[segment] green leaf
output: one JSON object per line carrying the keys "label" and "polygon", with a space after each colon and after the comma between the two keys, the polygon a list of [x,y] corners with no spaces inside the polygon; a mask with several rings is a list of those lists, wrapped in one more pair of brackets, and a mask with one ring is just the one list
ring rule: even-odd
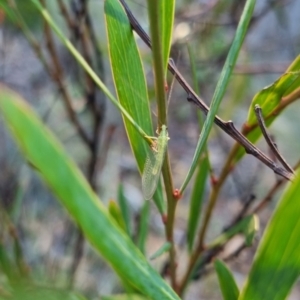
{"label": "green leaf", "polygon": [[[200,157],[198,164],[198,170],[195,178],[191,197],[191,201],[188,220],[187,238],[188,244],[188,249],[190,253],[193,248],[195,238],[201,214],[202,205],[204,197],[205,187],[209,173],[210,167],[209,156],[208,151],[206,146],[204,146],[204,153],[202,157]],[[189,44],[187,44],[192,73],[193,83],[194,89],[198,95],[199,93],[199,88],[197,76],[196,71],[196,62],[194,52]],[[204,122],[201,112],[197,110],[197,113],[200,132]]]}
{"label": "green leaf", "polygon": [[148,263],[142,253],[137,249],[128,236],[124,233],[110,216],[102,203],[97,197],[75,164],[69,157],[56,139],[31,109],[19,96],[3,86],[0,86],[0,109],[7,124],[26,159],[38,170],[42,178],[79,226],[87,239],[94,247],[114,269],[118,275],[148,297],[155,299],[179,299],[177,295],[152,267]]}
{"label": "green leaf", "polygon": [[6,252],[6,249],[1,240],[0,241],[0,268],[2,272],[1,273],[6,275],[7,279],[12,280],[16,279],[19,274],[17,274],[16,269],[16,267],[11,260],[11,259]]}
{"label": "green leaf", "polygon": [[29,1],[18,0],[14,0],[14,4],[12,1],[3,0],[0,0],[0,7],[3,8],[6,13],[7,18],[8,16],[9,23],[13,23],[15,25],[19,23],[20,22],[19,17],[19,13],[21,13],[23,21],[26,23],[31,30],[39,30],[41,27],[42,23],[42,19],[37,9],[34,4]]}
{"label": "green leaf", "polygon": [[110,200],[108,206],[108,210],[111,216],[116,222],[119,226],[119,228],[123,230],[123,231],[127,233],[126,228],[126,226],[120,209],[116,202],[112,200]]}
{"label": "green leaf", "polygon": [[239,300],[257,300],[264,299],[281,300],[286,298],[300,274],[300,261],[299,257],[300,249],[300,203],[299,199],[300,191],[300,175],[298,170],[295,180],[290,182],[282,196],[280,201],[271,219],[268,224],[256,254],[252,267],[245,285],[242,291]]}
{"label": "green leaf", "polygon": [[13,285],[10,293],[10,297],[3,299],[18,300],[41,300],[39,299],[48,300],[85,300],[86,298],[74,292],[66,291],[60,289],[56,289],[51,287],[43,287],[35,286],[26,281],[22,283],[19,281],[17,285]]}
{"label": "green leaf", "polygon": [[122,184],[119,184],[118,193],[118,204],[119,204],[122,216],[125,223],[126,233],[127,231],[128,236],[132,236],[131,224],[130,217],[131,219],[130,209],[128,205],[128,201],[124,195],[123,186]]}
{"label": "green leaf", "polygon": [[161,31],[162,51],[163,67],[164,73],[166,76],[167,67],[169,59],[169,55],[171,46],[173,27],[174,20],[175,6],[175,0],[165,0],[163,1],[159,1],[160,6],[161,22]]}
{"label": "green leaf", "polygon": [[[149,143],[153,141],[149,137],[149,133],[146,133],[143,129],[135,120],[131,115],[112,94],[107,87],[97,75],[87,62],[68,39],[66,37],[56,24],[52,18],[49,13],[41,4],[38,0],[30,0],[39,10],[41,14],[51,27],[60,39],[65,46],[71,53],[77,61],[80,66],[86,71],[96,84],[103,92],[114,105],[118,108],[122,115],[132,126],[139,133],[140,137],[142,137]],[[165,209],[162,195],[162,191],[161,184],[159,184],[158,189],[155,194],[154,200],[160,212],[163,213]],[[138,167],[142,168],[143,156],[141,153],[142,158],[138,158]],[[124,83],[128,85],[128,81]],[[124,21],[124,17],[121,21]],[[139,98],[138,101],[142,99]],[[142,142],[138,143],[141,144]]]}
{"label": "green leaf", "polygon": [[142,208],[140,217],[139,230],[138,234],[137,245],[140,250],[144,255],[145,253],[145,247],[149,229],[149,225],[150,209],[150,201],[145,201],[145,202]]}
{"label": "green leaf", "polygon": [[145,132],[128,112],[117,100],[112,94],[107,87],[83,57],[74,46],[71,42],[64,34],[57,25],[49,13],[38,0],[30,0],[38,9],[41,15],[43,16],[45,20],[50,26],[57,35],[66,48],[70,51],[78,63],[86,72],[103,92],[122,114],[132,125],[139,134],[143,138],[151,144],[152,141]]}
{"label": "green leaf", "polygon": [[205,149],[205,147],[209,134],[214,122],[214,119],[224,95],[230,78],[237,59],[238,55],[249,25],[256,1],[257,0],[247,0],[231,47],[227,57],[215,90],[212,100],[211,106],[199,138],[193,159],[192,164],[184,181],[180,190],[181,194],[187,186],[197,166],[198,161],[200,156]]}
{"label": "green leaf", "polygon": [[[248,113],[247,121],[244,128],[257,124],[257,122],[254,110],[255,105],[259,104],[262,109],[262,111],[265,121],[267,127],[271,125],[272,123],[279,115],[276,111],[277,107],[281,104],[282,98],[290,94],[296,90],[300,88],[300,54],[291,64],[285,73],[281,76],[273,83],[260,91],[255,95],[250,106]],[[246,134],[246,135],[249,140],[254,143],[259,139],[262,135],[260,128],[256,127]],[[235,160],[236,162],[240,160],[245,153],[244,149],[240,147],[236,155]]]}
{"label": "green leaf", "polygon": [[[122,6],[118,0],[107,0],[104,7],[110,58],[114,82],[119,102],[130,114],[149,136],[153,136],[153,131],[149,104],[145,77],[140,57],[134,38],[133,32],[125,12]],[[125,126],[131,147],[137,161],[140,172],[142,173],[148,148],[147,144],[139,135],[128,121],[124,119]]]}
{"label": "green leaf", "polygon": [[216,260],[214,264],[218,277],[223,297],[224,300],[237,300],[239,296],[239,290],[234,278],[232,274],[228,268],[222,261],[218,260]]}
{"label": "green leaf", "polygon": [[[284,74],[272,84],[262,90],[255,95],[250,106],[248,114],[247,121],[245,127],[253,126],[258,123],[255,114],[254,108],[257,103],[261,107],[265,122],[266,126],[270,126],[273,121],[279,116],[274,113],[277,107],[280,103],[284,95],[291,92],[296,88],[295,84],[299,85],[300,75],[300,72],[290,72]],[[258,127],[256,127],[246,135],[249,140],[254,144],[262,135],[261,129]],[[241,146],[234,160],[237,161],[245,154],[245,150]]]}
{"label": "green leaf", "polygon": [[232,227],[221,234],[216,238],[208,245],[207,244],[207,248],[211,248],[218,247],[223,245],[233,236],[239,233],[242,233],[245,237],[245,242],[249,244],[251,243],[258,229],[258,220],[256,215],[250,215],[245,217],[237,223]]}
{"label": "green leaf", "polygon": [[[283,74],[282,76],[271,85],[265,88],[256,94],[253,99],[248,113],[247,122],[246,126],[250,126],[257,123],[256,114],[255,116],[254,108],[257,104],[261,107],[262,111],[267,123],[270,124],[269,120],[270,116],[274,110],[278,105],[280,103],[281,99],[295,81],[299,80],[300,76],[300,71],[296,72],[291,72]],[[276,118],[273,116],[272,121]]]}
{"label": "green leaf", "polygon": [[[106,0],[104,6],[110,58],[114,82],[119,102],[139,125],[149,136],[153,136],[153,130],[151,116],[145,77],[143,68],[140,56],[129,21],[123,7],[118,0]],[[149,147],[145,141],[141,137],[130,122],[127,119],[123,118],[124,123],[129,141],[134,155],[137,162],[140,173],[142,174]],[[162,195],[161,186],[159,183],[159,188],[154,199],[161,213],[165,210]]]}
{"label": "green leaf", "polygon": [[191,196],[191,200],[189,212],[187,234],[188,248],[190,252],[192,251],[196,235],[199,222],[201,215],[201,211],[205,192],[205,188],[207,180],[207,177],[209,173],[209,163],[207,155],[205,155],[200,159],[197,173],[195,177],[195,180]]}
{"label": "green leaf", "polygon": [[13,23],[16,23],[17,21],[18,20],[15,12],[8,3],[8,1],[6,0],[0,0],[0,7],[5,13],[6,19],[7,17],[9,21]]}
{"label": "green leaf", "polygon": [[151,255],[150,259],[153,260],[157,258],[163,254],[170,250],[171,246],[172,246],[171,243],[167,242],[165,243],[152,255]]}
{"label": "green leaf", "polygon": [[165,81],[165,72],[163,63],[162,44],[162,35],[161,31],[162,15],[161,16],[162,11],[160,10],[162,7],[159,2],[163,1],[157,1],[147,0],[148,8],[148,15],[150,28],[150,32],[152,47],[153,68],[154,72],[155,87],[155,91],[157,104],[158,126],[158,130],[159,132],[162,125],[167,125],[167,113],[166,104]]}
{"label": "green leaf", "polygon": [[101,296],[101,299],[104,300],[146,300],[148,299],[140,295],[132,294],[118,294],[120,295],[105,296]]}
{"label": "green leaf", "polygon": [[[286,71],[286,73],[289,72],[299,72],[300,68],[300,56],[299,54],[296,58],[288,68]],[[299,89],[300,87],[300,75],[296,81],[290,86],[284,94],[283,96],[286,96],[290,94],[297,89]]]}
{"label": "green leaf", "polygon": [[248,223],[245,227],[244,231],[243,232],[245,236],[245,242],[246,246],[251,246],[255,237],[255,236],[259,229],[259,220],[257,216],[258,215],[252,215]]}

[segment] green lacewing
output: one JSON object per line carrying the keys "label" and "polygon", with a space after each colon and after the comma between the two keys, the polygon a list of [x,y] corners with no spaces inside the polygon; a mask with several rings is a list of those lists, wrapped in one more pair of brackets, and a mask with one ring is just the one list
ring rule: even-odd
{"label": "green lacewing", "polygon": [[150,200],[153,196],[156,190],[161,171],[162,166],[167,148],[167,144],[169,139],[166,125],[162,125],[161,131],[158,137],[157,137],[154,149],[149,152],[146,160],[142,177],[142,187],[143,195],[146,200]]}

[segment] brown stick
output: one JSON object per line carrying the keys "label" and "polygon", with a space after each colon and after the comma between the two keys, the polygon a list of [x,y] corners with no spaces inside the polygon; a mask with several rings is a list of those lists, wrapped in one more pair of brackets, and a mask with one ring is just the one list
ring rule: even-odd
{"label": "brown stick", "polygon": [[[254,145],[241,133],[236,129],[232,121],[224,122],[220,117],[216,116],[214,122],[219,127],[240,144],[244,147],[246,152],[254,156],[263,163],[271,169],[277,174],[289,180],[293,179],[293,173],[290,172],[277,165],[277,164]],[[188,95],[187,100],[193,103],[207,115],[209,108],[199,96],[195,92],[191,87],[186,81],[183,76],[173,64],[169,61],[168,66],[169,70],[175,77],[184,90],[186,91]],[[140,25],[131,12],[124,0],[119,0],[123,6],[127,14],[130,23],[132,27],[144,42],[151,48],[151,42],[149,37]]]}

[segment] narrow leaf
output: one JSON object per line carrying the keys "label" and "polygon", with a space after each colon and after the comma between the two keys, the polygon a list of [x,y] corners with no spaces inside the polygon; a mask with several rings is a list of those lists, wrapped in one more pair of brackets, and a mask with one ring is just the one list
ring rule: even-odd
{"label": "narrow leaf", "polygon": [[120,294],[118,295],[106,296],[102,296],[101,299],[104,300],[148,300],[148,299],[140,295],[132,294]]}
{"label": "narrow leaf", "polygon": [[265,88],[255,95],[252,101],[251,106],[248,113],[247,122],[246,126],[250,126],[257,123],[257,121],[254,110],[255,105],[259,105],[261,108],[266,119],[270,116],[273,111],[279,104],[283,96],[288,90],[294,82],[300,78],[300,71],[296,72],[291,72],[283,74],[282,76],[271,85]]}
{"label": "narrow leaf", "polygon": [[295,180],[288,185],[271,219],[268,224],[258,249],[250,272],[244,288],[241,293],[240,300],[253,300],[264,299],[281,300],[286,298],[300,274],[300,261],[299,257],[300,249],[300,204],[299,200],[300,190],[300,175],[298,170]]}
{"label": "narrow leaf", "polygon": [[216,87],[212,100],[211,106],[199,138],[193,159],[192,164],[188,173],[181,188],[181,193],[183,192],[191,178],[197,166],[198,161],[200,156],[205,148],[206,143],[211,129],[214,122],[214,119],[224,95],[233,69],[235,65],[238,55],[246,34],[247,30],[254,8],[256,0],[247,0],[231,47]]}
{"label": "narrow leaf", "polygon": [[162,17],[160,9],[161,9],[160,1],[147,0],[148,6],[148,12],[150,27],[150,33],[152,45],[152,53],[154,74],[155,84],[155,89],[157,105],[158,125],[158,129],[159,131],[162,125],[167,125],[166,103],[165,86],[165,72],[163,63],[162,46],[162,38],[161,27]]}
{"label": "narrow leaf", "polygon": [[116,222],[119,226],[119,228],[125,232],[126,232],[126,226],[120,209],[116,202],[112,200],[110,200],[108,204],[108,210],[111,216]]}
{"label": "narrow leaf", "polygon": [[235,235],[240,233],[244,234],[245,238],[245,241],[251,242],[258,228],[258,221],[256,216],[250,215],[245,217],[232,227],[221,234],[216,238],[208,245],[207,244],[207,248],[212,248],[224,245],[231,237]]}
{"label": "narrow leaf", "polygon": [[65,291],[61,289],[57,289],[50,287],[42,287],[31,285],[33,284],[25,283],[21,284],[21,280],[18,284],[12,286],[12,290],[9,298],[2,298],[0,299],[21,300],[36,300],[40,299],[51,300],[86,300],[83,296],[73,292]]}
{"label": "narrow leaf", "polygon": [[[188,244],[188,250],[191,252],[193,248],[195,238],[197,231],[198,226],[201,216],[201,211],[203,202],[206,183],[210,168],[209,156],[207,148],[205,144],[204,148],[205,154],[199,159],[198,168],[195,178],[191,197],[191,201],[188,220],[187,238]],[[199,88],[196,71],[196,65],[194,52],[193,52],[191,47],[188,43],[187,45],[192,73],[194,89],[198,95],[199,93]],[[204,123],[202,113],[197,110],[198,121],[200,131],[202,128]]]}
{"label": "narrow leaf", "polygon": [[239,290],[234,278],[232,274],[226,265],[220,260],[216,260],[214,264],[218,277],[223,297],[224,300],[237,300],[239,296]]}
{"label": "narrow leaf", "polygon": [[11,260],[11,258],[7,255],[5,246],[3,244],[1,240],[0,243],[0,268],[2,272],[2,274],[5,274],[8,280],[16,280],[18,276],[17,272],[16,271],[16,267]]}
{"label": "narrow leaf", "polygon": [[112,94],[107,87],[83,57],[74,46],[71,42],[64,34],[56,24],[49,13],[41,4],[38,0],[30,0],[38,9],[40,13],[56,34],[64,45],[71,53],[74,57],[78,63],[87,73],[108,98],[116,107],[122,114],[126,119],[136,130],[147,142],[151,143],[151,140],[143,129],[128,112],[117,100]]}
{"label": "narrow leaf", "polygon": [[188,223],[187,238],[188,244],[188,248],[190,252],[192,251],[201,215],[201,211],[205,192],[205,188],[207,180],[207,176],[209,173],[209,163],[207,154],[200,159],[197,173],[195,177],[195,180],[191,196],[191,200],[189,212]]}
{"label": "narrow leaf", "polygon": [[[10,1],[6,0],[0,0],[0,7],[4,10],[7,18],[9,22],[7,23],[13,23],[13,24],[18,26],[22,23],[24,24],[26,23],[30,27],[26,28],[32,30],[37,30],[41,28],[42,19],[40,16],[38,11],[35,6],[31,3],[27,1],[19,0]],[[21,11],[22,15],[19,15]],[[22,20],[19,19],[22,18]]]}
{"label": "narrow leaf", "polygon": [[161,18],[161,31],[162,51],[163,67],[164,73],[166,76],[167,67],[169,59],[170,47],[171,49],[172,36],[174,19],[175,7],[175,0],[165,0],[163,1],[159,1],[160,6]]}
{"label": "narrow leaf", "polygon": [[123,187],[123,186],[124,185],[120,184],[118,190],[118,203],[120,207],[121,213],[124,221],[127,234],[131,237],[132,236],[131,223],[131,217],[130,210],[127,199],[126,198],[124,194]]}
{"label": "narrow leaf", "polygon": [[14,137],[26,159],[37,169],[43,179],[73,218],[89,241],[111,265],[120,277],[128,282],[146,296],[155,299],[179,299],[177,295],[150,265],[142,254],[135,246],[127,235],[123,233],[115,222],[109,215],[105,207],[92,190],[90,186],[74,163],[68,156],[56,139],[26,103],[16,94],[1,85],[0,90],[0,107],[5,121],[11,130]]}
{"label": "narrow leaf", "polygon": [[[121,104],[129,113],[138,124],[142,128],[147,132],[148,136],[153,136],[153,130],[145,77],[143,68],[140,56],[129,21],[123,7],[118,0],[106,0],[104,8],[109,49],[110,59],[115,87],[117,92],[118,99]],[[143,171],[149,147],[145,141],[140,136],[130,122],[125,118],[123,118],[124,123],[129,141],[139,169],[141,174]],[[165,209],[162,194],[161,185],[159,185],[159,189],[155,195],[154,200],[161,214]]]}
{"label": "narrow leaf", "polygon": [[[153,131],[149,104],[145,77],[139,53],[136,45],[131,27],[125,12],[123,8],[118,0],[106,0],[104,7],[110,59],[115,87],[119,101],[122,105],[145,131],[149,136],[153,136]],[[142,172],[148,148],[149,148],[145,141],[138,135],[136,131],[128,121],[124,119],[125,126],[131,147],[137,161],[140,172]]]}
{"label": "narrow leaf", "polygon": [[171,247],[171,243],[167,242],[165,243],[152,255],[151,255],[150,259],[153,260],[157,258],[163,254],[169,251]]}
{"label": "narrow leaf", "polygon": [[245,238],[245,242],[246,246],[251,246],[256,235],[259,229],[259,220],[257,216],[258,215],[252,215],[248,223],[245,228],[244,232]]}
{"label": "narrow leaf", "polygon": [[150,201],[145,201],[145,202],[141,211],[139,228],[137,244],[138,247],[143,254],[145,254],[146,238],[147,240],[149,224],[150,208]]}
{"label": "narrow leaf", "polygon": [[[288,68],[286,71],[286,73],[289,72],[296,72],[300,70],[300,56],[299,54],[296,58]],[[286,96],[290,94],[295,91],[295,90],[300,88],[300,75],[299,77],[290,87],[284,94],[284,96]]]}
{"label": "narrow leaf", "polygon": [[18,19],[15,12],[8,3],[8,1],[6,0],[0,0],[0,7],[5,13],[5,15],[7,19],[15,24],[17,23]]}
{"label": "narrow leaf", "polygon": [[[279,112],[276,112],[277,107],[282,103],[282,98],[290,94],[296,90],[300,88],[300,56],[298,56],[292,63],[284,74],[278,78],[275,82],[258,92],[254,97],[250,106],[248,113],[247,121],[244,127],[249,128],[257,123],[257,122],[254,110],[255,105],[258,104],[262,108],[262,112],[264,117],[266,126],[270,126],[275,119],[279,116]],[[263,135],[259,127],[256,127],[246,134],[247,138],[254,143]],[[245,153],[245,149],[240,148],[235,158],[236,162],[242,158]]]}

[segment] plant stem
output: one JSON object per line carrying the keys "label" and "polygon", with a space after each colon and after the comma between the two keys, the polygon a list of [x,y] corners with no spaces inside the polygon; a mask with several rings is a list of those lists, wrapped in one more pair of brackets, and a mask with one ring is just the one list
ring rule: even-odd
{"label": "plant stem", "polygon": [[229,155],[220,175],[219,179],[217,181],[212,187],[211,193],[209,198],[208,203],[206,210],[204,214],[204,220],[199,232],[198,241],[194,251],[190,257],[188,266],[184,276],[179,286],[178,292],[180,296],[182,294],[192,275],[195,266],[198,260],[204,249],[204,240],[207,230],[211,217],[214,208],[220,191],[223,184],[231,170],[231,163],[235,155],[235,151],[232,151]]}
{"label": "plant stem", "polygon": [[[293,179],[293,174],[280,167],[278,167],[276,163],[268,157],[260,150],[254,145],[240,132],[239,132],[231,121],[226,122],[216,115],[214,119],[215,124],[230,136],[236,141],[243,147],[244,147],[247,153],[252,155],[262,162],[264,164],[271,169],[277,174],[289,180]],[[187,100],[193,103],[202,111],[207,115],[209,111],[209,107],[205,103],[197,94],[186,81],[183,76],[172,63],[168,62],[168,67],[169,71],[173,74],[178,82],[187,93],[188,95]],[[149,37],[143,29],[135,18],[130,10],[124,0],[119,0],[123,6],[126,12],[132,27],[145,43],[151,48],[151,42]],[[180,195],[186,187],[188,182],[186,181],[184,186],[182,186],[180,190]]]}
{"label": "plant stem", "polygon": [[154,69],[155,84],[155,88],[157,100],[158,118],[158,130],[159,132],[162,125],[167,125],[166,100],[165,92],[164,87],[164,82],[165,80],[164,75],[162,55],[161,35],[160,28],[161,16],[159,10],[160,6],[158,0],[148,0],[148,12],[150,24],[150,28],[152,44],[152,53]]}
{"label": "plant stem", "polygon": [[[155,88],[157,100],[158,118],[158,131],[160,131],[162,125],[167,125],[166,94],[165,96],[164,82],[165,80],[163,67],[161,37],[160,26],[161,16],[159,10],[159,1],[155,0],[148,0],[148,10],[150,23],[152,46],[152,51],[154,68],[155,82]],[[173,184],[168,152],[167,150],[162,168],[162,172],[164,183],[167,200],[167,218],[165,227],[166,237],[167,241],[172,245],[169,251],[170,259],[170,275],[172,287],[176,290],[177,283],[176,280],[176,254],[173,237],[176,206],[177,202],[173,195]]]}
{"label": "plant stem", "polygon": [[177,290],[176,271],[176,253],[174,243],[174,239],[173,235],[174,231],[174,224],[177,201],[173,195],[174,188],[171,173],[169,158],[168,152],[166,152],[164,163],[162,168],[162,172],[164,181],[166,196],[168,205],[167,206],[167,218],[165,227],[166,237],[167,241],[171,243],[171,247],[169,251],[170,259],[170,272],[171,284],[175,291]]}

